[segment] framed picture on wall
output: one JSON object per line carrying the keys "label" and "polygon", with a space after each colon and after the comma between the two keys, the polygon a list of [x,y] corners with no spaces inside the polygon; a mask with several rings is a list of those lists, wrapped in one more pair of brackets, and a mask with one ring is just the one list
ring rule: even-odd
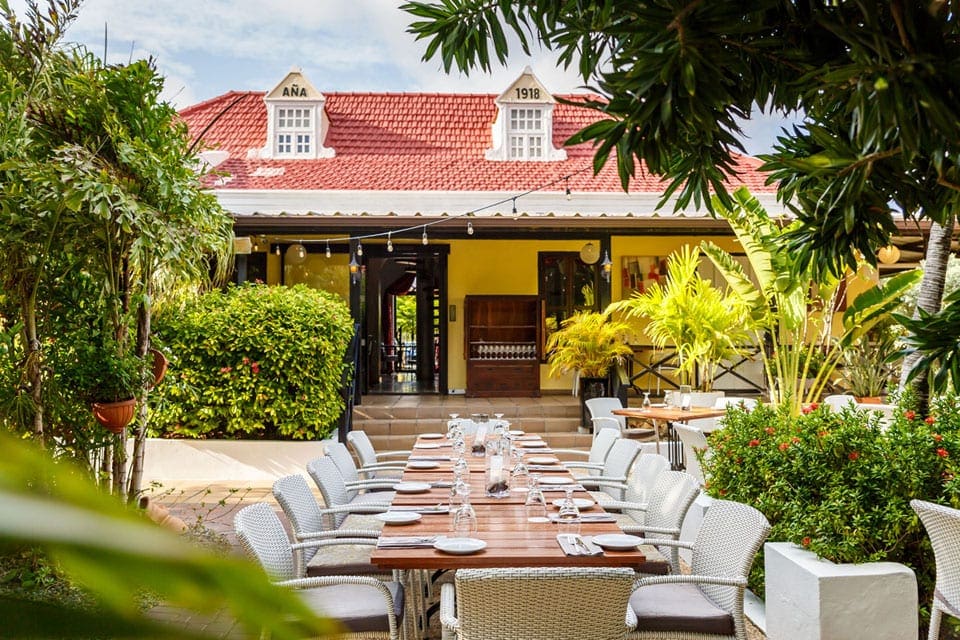
{"label": "framed picture on wall", "polygon": [[621,260],[621,271],[623,298],[629,297],[635,293],[644,293],[652,284],[661,282],[667,277],[667,264],[665,256],[623,256]]}

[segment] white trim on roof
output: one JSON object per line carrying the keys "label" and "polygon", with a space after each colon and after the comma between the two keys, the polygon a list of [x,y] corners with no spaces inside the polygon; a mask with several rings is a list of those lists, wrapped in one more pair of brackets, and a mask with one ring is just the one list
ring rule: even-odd
{"label": "white trim on roof", "polygon": [[[467,191],[446,192],[430,191],[288,190],[259,190],[217,189],[214,193],[223,207],[235,215],[325,215],[354,215],[433,216],[456,215],[474,212],[478,217],[512,215],[512,202],[515,192]],[[659,193],[574,192],[568,201],[563,192],[552,191],[535,193],[515,198],[519,215],[551,215],[558,218],[571,217],[682,217],[701,218],[710,216],[705,209],[674,213],[672,203],[658,210]],[[772,216],[787,214],[785,207],[777,201],[774,193],[753,194]],[[496,206],[488,206],[501,201],[505,202]]]}

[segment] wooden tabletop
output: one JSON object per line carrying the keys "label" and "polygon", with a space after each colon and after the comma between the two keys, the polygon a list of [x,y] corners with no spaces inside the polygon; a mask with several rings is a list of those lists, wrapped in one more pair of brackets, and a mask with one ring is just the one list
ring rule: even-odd
{"label": "wooden tabletop", "polygon": [[[487,548],[471,555],[452,555],[430,548],[375,548],[371,558],[373,563],[385,569],[449,569],[482,567],[597,566],[628,566],[656,573],[663,569],[661,561],[646,563],[646,557],[653,550],[607,551],[597,556],[566,556],[557,541],[557,525],[550,523],[529,523],[524,508],[525,492],[512,492],[505,498],[486,497],[483,492],[483,458],[471,458],[468,452],[467,457],[471,467],[471,503],[477,513],[479,530],[475,537],[487,542]],[[381,537],[406,536],[452,536],[450,514],[424,514],[419,522],[407,525],[385,526]],[[419,493],[398,493],[393,503],[399,506],[448,504],[450,488],[442,487]],[[452,467],[427,470],[405,470],[402,480],[433,483],[453,481]],[[622,532],[616,522],[582,522],[580,535],[587,536]],[[563,497],[563,492],[545,491],[549,511],[557,511],[550,505],[555,499]],[[558,464],[556,471],[549,476],[566,478],[575,484],[575,479]],[[414,449],[415,454],[429,451],[431,455],[444,455],[450,448],[428,450]],[[583,515],[602,514],[603,509],[597,505],[583,511]],[[419,441],[446,444],[446,440]],[[578,497],[588,497],[586,493],[579,493]]]}
{"label": "wooden tabletop", "polygon": [[651,407],[646,409],[640,408],[625,408],[612,410],[612,414],[640,419],[661,420],[672,422],[686,422],[691,420],[720,417],[726,415],[726,408],[710,408],[696,407],[686,410],[674,407]]}

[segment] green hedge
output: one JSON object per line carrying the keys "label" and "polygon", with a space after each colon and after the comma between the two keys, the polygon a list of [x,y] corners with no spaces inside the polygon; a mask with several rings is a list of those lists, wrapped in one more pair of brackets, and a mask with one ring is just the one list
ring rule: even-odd
{"label": "green hedge", "polygon": [[155,340],[172,361],[167,376],[151,396],[151,430],[157,435],[200,437],[243,436],[275,438],[313,439],[327,436],[334,428],[344,406],[340,393],[343,358],[354,328],[347,306],[335,295],[301,286],[281,287],[248,284],[202,295],[183,309],[167,311],[154,318]]}
{"label": "green hedge", "polygon": [[[953,397],[936,400],[930,416],[924,418],[911,408],[913,402],[902,401],[890,425],[882,428],[876,414],[848,408],[836,413],[826,407],[808,406],[799,417],[763,405],[749,413],[739,408],[728,410],[724,428],[710,435],[711,454],[703,465],[710,495],[752,504],[766,515],[773,527],[768,540],[794,542],[833,562],[854,563],[885,560],[903,563],[914,569],[919,580],[921,604],[931,601],[934,576],[933,556],[926,533],[908,502],[914,497],[960,508],[960,484],[956,476],[960,452],[960,402]],[[763,560],[758,558],[751,576],[751,589],[763,592]]]}

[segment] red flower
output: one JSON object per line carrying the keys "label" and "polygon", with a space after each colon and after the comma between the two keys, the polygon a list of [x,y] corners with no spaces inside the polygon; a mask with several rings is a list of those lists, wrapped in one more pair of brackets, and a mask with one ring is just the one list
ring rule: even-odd
{"label": "red flower", "polygon": [[904,417],[908,420],[913,420],[916,416],[915,412],[911,410],[908,410],[904,412]]}
{"label": "red flower", "polygon": [[929,416],[924,419],[925,423],[929,425],[933,425],[936,421],[934,417],[935,416]]}
{"label": "red flower", "polygon": [[252,362],[251,365],[251,370],[253,374],[258,374],[260,371],[260,367],[258,362]]}
{"label": "red flower", "polygon": [[818,437],[822,437],[821,438],[825,437],[829,435],[829,433],[827,430],[823,430],[819,432],[818,433]]}
{"label": "red flower", "polygon": [[948,452],[945,448],[938,448],[936,452],[938,456],[944,458],[948,457],[949,453]]}
{"label": "red flower", "polygon": [[860,455],[858,451],[853,451],[848,454],[848,456],[849,460],[854,461],[856,461],[860,456]]}
{"label": "red flower", "polygon": [[727,492],[725,489],[719,489],[717,493],[721,496],[726,496]]}
{"label": "red flower", "polygon": [[807,537],[804,537],[801,541],[802,546],[807,547],[811,544],[811,539],[808,535]]}
{"label": "red flower", "polygon": [[795,444],[799,444],[801,441],[799,437],[794,436],[791,441]]}
{"label": "red flower", "polygon": [[813,403],[811,403],[810,406],[812,410],[816,410],[819,406],[819,403],[815,402]]}
{"label": "red flower", "polygon": [[779,448],[781,451],[785,451],[790,445],[790,443],[786,442],[782,442],[784,443],[780,443]]}
{"label": "red flower", "polygon": [[229,373],[231,370],[232,372],[232,367],[226,366],[224,368],[223,366],[220,370],[221,373]]}
{"label": "red flower", "polygon": [[932,438],[937,442],[938,442],[942,441],[943,437],[942,435],[938,433],[934,433],[933,435],[932,433]]}
{"label": "red flower", "polygon": [[244,357],[242,358],[242,362],[244,365],[248,365],[250,362],[249,358],[248,357]]}
{"label": "red flower", "polygon": [[773,435],[775,433],[775,429],[772,427],[769,426],[765,428],[765,432],[769,435]]}
{"label": "red flower", "polygon": [[759,446],[760,442],[758,439],[753,439],[748,443],[750,447],[754,447]]}
{"label": "red flower", "polygon": [[801,411],[805,415],[807,415],[811,413],[814,409],[810,406],[804,406]]}

